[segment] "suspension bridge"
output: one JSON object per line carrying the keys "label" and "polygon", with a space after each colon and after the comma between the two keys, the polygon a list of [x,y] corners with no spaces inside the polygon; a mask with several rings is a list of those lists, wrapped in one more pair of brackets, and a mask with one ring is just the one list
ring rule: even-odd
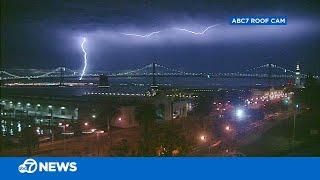
{"label": "suspension bridge", "polygon": [[[292,70],[270,63],[259,66],[246,69],[242,71],[236,72],[216,72],[218,73],[210,72],[187,72],[155,63],[151,63],[139,68],[131,70],[118,71],[110,72],[94,72],[88,73],[83,75],[83,79],[99,77],[104,76],[108,78],[115,78],[120,77],[124,78],[128,77],[151,77],[153,80],[153,84],[155,84],[155,79],[158,77],[187,77],[210,78],[254,78],[258,79],[262,78],[273,79],[293,79],[297,80],[304,79],[308,75],[300,73],[300,68],[298,64],[296,70]],[[33,70],[26,74],[27,71],[23,71],[24,75],[11,72],[8,70],[2,70],[0,74],[0,79],[3,83],[3,81],[27,80],[46,79],[44,80],[56,79],[60,79],[61,82],[69,78],[72,79],[79,79],[81,76],[81,71],[74,70],[64,67],[59,67],[53,70],[43,73],[39,70]]]}

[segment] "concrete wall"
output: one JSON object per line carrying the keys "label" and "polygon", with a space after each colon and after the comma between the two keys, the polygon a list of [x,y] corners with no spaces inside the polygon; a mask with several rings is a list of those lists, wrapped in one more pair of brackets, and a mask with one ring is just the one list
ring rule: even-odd
{"label": "concrete wall", "polygon": [[3,114],[1,115],[7,115],[13,117],[21,115],[35,116],[40,117],[51,117],[51,116],[55,119],[76,120],[78,120],[79,116],[78,115],[78,108],[69,104],[63,103],[59,103],[55,101],[31,101],[11,99],[1,99],[1,110]]}
{"label": "concrete wall", "polygon": [[33,116],[44,119],[53,117],[52,120],[57,122],[62,120],[63,121],[75,120],[84,121],[93,121],[97,118],[105,118],[103,114],[108,105],[104,106],[105,102],[114,103],[120,107],[119,112],[111,121],[111,126],[114,126],[122,128],[126,128],[138,126],[138,123],[135,118],[135,107],[141,103],[151,100],[150,102],[154,104],[157,109],[161,109],[158,113],[162,113],[161,119],[156,119],[160,121],[166,121],[187,116],[188,106],[188,101],[174,101],[164,95],[162,96],[158,96],[153,99],[144,99],[140,97],[136,97],[129,99],[120,99],[114,96],[113,101],[108,99],[86,99],[81,97],[72,99],[64,98],[24,98],[22,97],[1,99],[1,111],[11,113],[12,116],[19,113],[28,113],[29,116]]}

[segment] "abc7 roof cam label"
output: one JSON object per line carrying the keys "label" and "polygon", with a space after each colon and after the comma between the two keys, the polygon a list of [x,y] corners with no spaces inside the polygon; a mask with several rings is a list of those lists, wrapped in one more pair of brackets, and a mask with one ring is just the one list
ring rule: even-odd
{"label": "abc7 roof cam label", "polygon": [[285,16],[232,16],[234,17],[230,17],[229,20],[230,25],[287,25],[287,20],[289,19]]}

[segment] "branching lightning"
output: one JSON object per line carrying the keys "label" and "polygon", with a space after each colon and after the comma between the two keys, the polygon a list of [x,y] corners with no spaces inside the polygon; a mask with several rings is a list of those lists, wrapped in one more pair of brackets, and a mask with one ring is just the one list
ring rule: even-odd
{"label": "branching lightning", "polygon": [[86,39],[87,38],[83,37],[83,40],[81,44],[81,47],[84,54],[83,56],[84,60],[84,66],[80,77],[79,80],[82,80],[83,76],[85,73],[87,65],[87,53],[85,49],[84,44],[86,43]]}
{"label": "branching lightning", "polygon": [[[190,33],[194,35],[201,35],[205,34],[208,30],[219,25],[220,24],[214,24],[216,25],[212,25],[207,27],[202,31],[200,32],[196,32],[183,28],[179,28],[175,27],[167,29],[162,30],[160,31],[156,31],[146,34],[142,35],[144,34],[125,33],[120,33],[123,35],[128,36],[132,36],[142,38],[149,38],[154,35],[159,34],[165,31],[173,30],[180,31],[184,31]],[[87,54],[84,44],[85,46],[86,41],[87,41],[85,37],[83,37],[83,40],[81,44],[81,48],[83,53],[84,65],[81,75],[79,79],[80,80],[82,80],[83,77],[86,72],[87,64]]]}
{"label": "branching lightning", "polygon": [[183,28],[172,28],[174,29],[187,32],[191,33],[195,35],[202,35],[208,31],[210,29],[217,26],[218,25],[220,24],[216,24],[211,26],[210,26],[206,28],[206,29],[201,32],[196,32]]}
{"label": "branching lightning", "polygon": [[[195,35],[201,35],[205,34],[208,30],[219,25],[220,24],[217,24],[209,26],[202,31],[200,32],[196,32],[183,28],[176,28],[178,27],[170,28],[171,29],[181,31],[183,31],[194,34]],[[152,32],[148,34],[143,35],[139,34],[129,33],[120,33],[123,35],[129,36],[133,36],[143,38],[148,38],[156,34],[158,34],[166,30],[160,30],[162,31],[158,31]]]}
{"label": "branching lightning", "polygon": [[134,36],[138,37],[147,38],[155,34],[157,34],[161,32],[162,31],[154,31],[156,32],[152,32],[148,34],[144,35],[129,33],[121,33],[121,34],[129,36]]}

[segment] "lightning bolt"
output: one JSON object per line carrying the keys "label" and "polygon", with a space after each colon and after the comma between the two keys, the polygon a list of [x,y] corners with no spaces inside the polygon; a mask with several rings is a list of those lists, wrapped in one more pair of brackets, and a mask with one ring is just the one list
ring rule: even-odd
{"label": "lightning bolt", "polygon": [[196,32],[183,28],[173,28],[173,29],[187,32],[191,33],[195,35],[202,35],[208,31],[210,29],[219,25],[220,24],[214,24],[216,25],[209,26],[204,30],[200,32]]}
{"label": "lightning bolt", "polygon": [[80,77],[79,80],[82,80],[83,76],[85,73],[87,65],[87,53],[85,49],[84,44],[86,43],[86,39],[87,38],[83,37],[83,42],[82,40],[81,46],[82,52],[85,54],[83,55],[84,61],[84,66]]}
{"label": "lightning bolt", "polygon": [[[212,25],[207,27],[202,31],[200,32],[196,32],[183,28],[179,28],[175,27],[171,28],[170,29],[174,30],[183,31],[196,35],[201,35],[205,34],[208,30],[219,25],[220,24],[214,24],[216,25]],[[85,54],[83,55],[84,61],[84,66],[80,77],[79,80],[82,80],[83,76],[85,73],[87,66],[87,53],[85,48],[84,45],[86,43],[86,39],[87,38],[83,37],[83,42],[82,40],[81,46],[82,52]],[[142,34],[126,33],[121,33],[122,35],[138,37],[143,38],[149,38],[154,35],[158,34],[164,31],[168,30],[168,29],[164,29],[166,30],[156,31],[143,35]]]}
{"label": "lightning bolt", "polygon": [[121,34],[129,36],[133,36],[145,38],[151,37],[152,35],[160,33],[162,31],[154,31],[156,32],[152,32],[148,34],[144,35],[129,33],[121,33]]}
{"label": "lightning bolt", "polygon": [[[181,31],[183,31],[194,34],[195,35],[201,35],[205,34],[208,30],[219,25],[220,24],[214,24],[216,25],[212,25],[207,27],[202,31],[200,32],[196,32],[183,28],[179,28],[173,27],[175,28],[169,28],[171,29]],[[120,33],[123,35],[129,36],[133,36],[143,38],[148,38],[156,34],[158,34],[164,31],[165,30],[160,30],[162,31],[158,31],[152,32],[148,34],[143,35],[139,34],[129,33]]]}

